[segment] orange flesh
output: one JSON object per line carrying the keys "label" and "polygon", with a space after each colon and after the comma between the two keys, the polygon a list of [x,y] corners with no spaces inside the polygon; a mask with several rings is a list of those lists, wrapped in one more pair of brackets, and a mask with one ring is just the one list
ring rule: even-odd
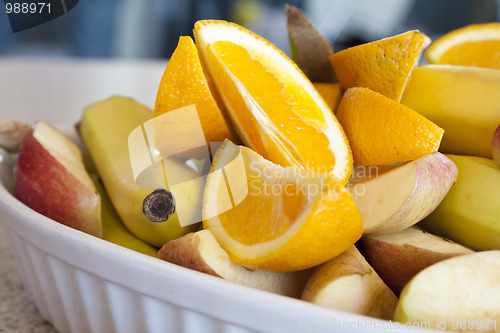
{"label": "orange flesh", "polygon": [[440,64],[462,65],[467,66],[472,66],[492,68],[500,69],[500,41],[496,40],[490,40],[492,41],[470,42],[466,42],[451,48],[444,53],[438,62]]}
{"label": "orange flesh", "polygon": [[[206,142],[220,142],[227,138],[238,143],[238,139],[231,131],[222,111],[220,110],[216,101],[218,97],[213,89],[211,90],[210,84],[204,74],[202,66],[194,43],[190,37],[185,36],[181,36],[177,47],[168,63],[159,85],[155,103],[154,116],[159,116],[170,111],[186,106],[195,104],[205,136]],[[164,145],[168,146],[169,142],[162,142],[158,140],[157,145],[161,152]]]}
{"label": "orange flesh", "polygon": [[[264,65],[265,61],[254,60],[246,49],[228,41],[219,41],[207,46],[208,64],[215,69],[213,73],[221,91],[225,91],[226,101],[240,124],[245,124],[246,143],[264,157],[282,166],[293,166],[306,167],[312,170],[322,172],[329,172],[333,170],[335,163],[335,157],[328,138],[323,131],[325,127],[323,114],[310,95],[306,93],[300,85],[286,73],[276,73]],[[256,110],[249,110],[244,100],[253,101],[257,106]],[[240,94],[236,85],[233,80],[246,91],[245,98]]]}
{"label": "orange flesh", "polygon": [[[251,245],[269,241],[278,237],[288,230],[294,223],[301,212],[303,212],[308,202],[307,193],[304,188],[292,180],[273,177],[264,177],[267,175],[271,176],[269,170],[264,170],[255,162],[252,167],[246,168],[247,174],[248,190],[248,194],[242,202],[238,204],[238,209],[231,209],[224,213],[217,215],[225,231],[233,238],[246,245]],[[247,223],[234,223],[234,221],[243,221],[245,220],[249,221]],[[253,217],[250,221],[247,216]],[[249,157],[244,157],[247,162]]]}

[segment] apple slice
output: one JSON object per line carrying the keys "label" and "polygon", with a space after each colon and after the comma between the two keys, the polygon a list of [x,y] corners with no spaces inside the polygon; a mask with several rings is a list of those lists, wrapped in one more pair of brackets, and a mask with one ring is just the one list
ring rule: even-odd
{"label": "apple slice", "polygon": [[444,260],[425,269],[415,276],[403,290],[395,312],[394,320],[411,325],[425,323],[427,328],[465,332],[499,332],[500,314],[500,284],[499,280],[500,272],[500,251],[492,250],[469,254]]}
{"label": "apple slice", "polygon": [[396,295],[399,295],[401,291],[411,278],[425,268],[439,261],[455,256],[473,253],[473,251],[459,244],[431,234],[414,226],[395,233],[383,235],[367,235],[363,237],[361,241],[367,260],[375,270]]}
{"label": "apple slice", "polygon": [[299,298],[311,270],[300,271],[287,273],[252,270],[236,264],[232,262],[227,254],[219,245],[215,238],[209,230],[202,230],[197,232],[188,234],[175,240],[170,241],[163,246],[158,253],[159,258],[172,263],[204,273],[219,277],[231,282],[284,295]]}
{"label": "apple slice", "polygon": [[492,158],[499,169],[500,167],[500,124],[496,129],[493,135],[492,146]]}
{"label": "apple slice", "polygon": [[399,166],[359,167],[355,168],[348,187],[351,194],[362,215],[364,228],[364,234],[385,234],[400,231],[417,223],[431,213],[443,199],[455,181],[458,173],[457,168],[453,162],[441,153],[437,152],[425,156],[417,160]]}
{"label": "apple slice", "polygon": [[392,319],[393,314],[397,303],[397,298],[354,246],[333,259],[317,267],[308,281],[304,289],[301,299],[310,302],[333,309],[379,318],[384,319]]}
{"label": "apple slice", "polygon": [[58,130],[44,122],[39,121],[35,124],[24,138],[19,149],[15,170],[14,193],[19,200],[34,210],[54,220],[71,227],[98,237],[102,237],[102,226],[100,214],[101,202],[99,195],[83,164],[81,151],[76,144]]}

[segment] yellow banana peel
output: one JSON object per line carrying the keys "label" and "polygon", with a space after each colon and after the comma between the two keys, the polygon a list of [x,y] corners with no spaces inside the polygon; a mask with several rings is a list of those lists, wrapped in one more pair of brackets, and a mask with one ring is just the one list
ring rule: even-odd
{"label": "yellow banana peel", "polygon": [[[129,136],[133,131],[153,117],[153,111],[131,99],[120,97],[112,97],[87,107],[84,111],[80,125],[80,132],[83,139],[86,144],[111,200],[121,219],[131,233],[154,247],[160,247],[170,240],[175,239],[189,232],[199,229],[199,224],[195,223],[182,226],[179,220],[179,214],[190,215],[188,219],[192,221],[201,209],[202,196],[204,184],[200,175],[183,163],[172,159],[165,163],[157,164],[150,168],[146,180],[142,179],[139,186],[132,170],[132,161],[129,152]],[[176,211],[164,222],[154,222],[144,214],[143,207],[145,198],[159,188],[167,188],[165,173],[165,168],[169,169],[169,174],[175,174],[177,179],[198,179],[198,181],[170,185],[175,188],[174,195]],[[161,202],[158,208],[163,208]]]}
{"label": "yellow banana peel", "polygon": [[157,253],[158,250],[130,233],[121,220],[113,206],[101,182],[100,182],[97,174],[92,174],[91,177],[101,198],[101,217],[103,225],[103,239],[113,243],[153,257],[158,257]]}

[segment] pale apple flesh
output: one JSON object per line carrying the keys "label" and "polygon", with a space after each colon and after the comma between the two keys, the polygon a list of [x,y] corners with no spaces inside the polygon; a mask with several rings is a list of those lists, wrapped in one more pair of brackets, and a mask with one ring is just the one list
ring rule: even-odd
{"label": "pale apple flesh", "polygon": [[58,130],[44,122],[37,122],[28,133],[20,146],[15,169],[15,179],[14,194],[22,202],[34,210],[56,221],[76,229],[98,237],[102,237],[102,231],[100,197],[83,164],[81,152],[77,145]]}
{"label": "pale apple flesh", "polygon": [[500,284],[498,279],[500,275],[500,251],[496,250],[479,252],[447,259],[428,267],[415,276],[403,290],[395,312],[394,320],[403,323],[424,323],[433,329],[467,332],[499,332],[500,312]]}
{"label": "pale apple flesh", "polygon": [[158,257],[163,260],[188,268],[204,273],[219,277],[231,282],[287,296],[299,298],[310,272],[306,271],[291,272],[287,273],[252,270],[236,264],[231,261],[227,253],[222,249],[213,235],[209,230],[201,230],[201,231],[190,233],[175,240],[170,241],[161,248],[158,253]]}
{"label": "pale apple flesh", "polygon": [[492,158],[499,169],[500,167],[500,124],[496,129],[493,135],[492,144]]}
{"label": "pale apple flesh", "polygon": [[473,251],[459,244],[431,234],[424,231],[414,226],[395,233],[383,235],[365,235],[361,241],[367,259],[370,264],[384,281],[396,295],[399,295],[404,286],[420,271],[429,266],[442,260],[456,256],[473,253]]}
{"label": "pale apple flesh", "polygon": [[338,310],[384,319],[391,319],[393,315],[397,302],[397,298],[359,252],[354,245],[348,250],[331,260],[317,267],[308,281],[304,289],[301,299],[318,305]]}
{"label": "pale apple flesh", "polygon": [[425,156],[417,160],[402,165],[387,167],[359,167],[354,169],[353,174],[348,186],[349,190],[361,213],[363,220],[364,234],[386,234],[396,232],[412,226],[427,216],[436,208],[446,195],[457,178],[457,168],[452,161],[441,153],[437,152]]}

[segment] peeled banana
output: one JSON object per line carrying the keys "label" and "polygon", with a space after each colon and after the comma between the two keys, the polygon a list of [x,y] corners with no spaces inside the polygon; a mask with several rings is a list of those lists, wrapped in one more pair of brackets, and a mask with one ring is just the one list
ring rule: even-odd
{"label": "peeled banana", "polygon": [[500,171],[492,160],[480,157],[451,155],[446,155],[454,162],[458,169],[458,178],[438,207],[428,217],[418,224],[426,230],[432,233],[455,241],[476,250],[486,250],[495,249],[500,250],[500,206],[499,202],[500,194]]}
{"label": "peeled banana", "polygon": [[[170,159],[150,168],[146,179],[135,179],[131,163],[148,163],[141,160],[135,161],[129,157],[129,135],[135,130],[136,135],[142,133],[137,128],[152,119],[153,111],[131,99],[120,97],[113,97],[87,107],[84,111],[80,125],[80,132],[83,139],[86,144],[109,196],[122,221],[133,234],[144,241],[156,247],[161,247],[167,242],[199,228],[199,224],[194,223],[181,226],[179,215],[184,220],[201,221],[201,204],[204,184],[201,180],[200,175],[183,163]],[[172,191],[162,193],[173,193],[175,204],[174,211],[165,222],[154,222],[146,216],[143,210],[144,199],[154,196],[158,188],[165,188]],[[175,174],[177,179],[183,179],[187,182],[176,184],[168,184],[168,180],[164,173],[167,168],[169,174]],[[152,205],[153,209],[165,210],[164,201]],[[198,214],[200,219],[196,220]]]}
{"label": "peeled banana", "polygon": [[500,70],[474,67],[438,65],[426,65],[415,68],[402,96],[401,103],[408,106],[446,130],[445,131],[440,148],[441,152],[454,154],[478,156],[491,158],[491,144],[494,131],[500,123]]}
{"label": "peeled banana", "polygon": [[101,216],[103,228],[103,239],[113,243],[150,256],[157,257],[158,250],[130,233],[120,219],[109,198],[103,186],[99,180],[97,174],[92,174],[91,177],[101,198]]}

